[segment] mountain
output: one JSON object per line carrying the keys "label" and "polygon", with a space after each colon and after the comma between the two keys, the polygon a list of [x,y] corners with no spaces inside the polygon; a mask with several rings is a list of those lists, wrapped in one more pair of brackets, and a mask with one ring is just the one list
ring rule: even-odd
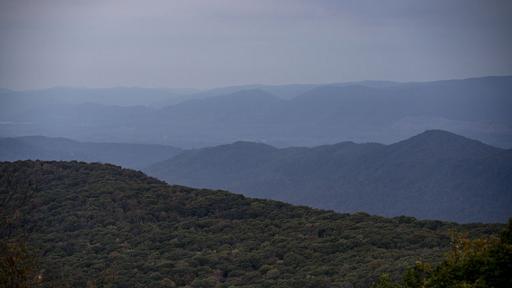
{"label": "mountain", "polygon": [[512,214],[512,151],[498,148],[441,130],[430,130],[406,140],[390,145],[372,143],[360,144],[346,142],[309,148],[286,148],[280,149],[264,144],[242,142],[184,152],[168,160],[152,165],[144,171],[168,182],[192,186],[231,190],[253,197],[273,199],[325,209],[331,209],[341,212],[365,211],[374,214],[388,216],[409,215],[425,219],[439,219],[462,222],[505,222]]}
{"label": "mountain", "polygon": [[321,85],[322,84],[296,84],[274,85],[252,84],[254,85],[240,85],[234,86],[220,87],[198,92],[193,94],[194,98],[198,99],[202,99],[209,98],[231,94],[241,91],[250,90],[260,90],[266,93],[274,95],[282,99],[291,99]]}
{"label": "mountain", "polygon": [[6,90],[0,90],[0,94],[4,98],[3,101],[20,101],[21,103],[34,102],[56,102],[68,104],[76,104],[91,103],[103,105],[118,106],[153,106],[157,107],[165,104],[168,105],[175,104],[184,100],[189,96],[198,92],[200,92],[192,89],[165,89],[151,88],[129,87],[93,88],[59,87],[55,87],[46,89],[18,91]]}
{"label": "mountain", "polygon": [[[512,76],[502,76],[440,81],[405,83],[370,81],[337,84],[311,85],[251,85],[220,88],[188,94],[173,98],[165,91],[113,90],[110,99],[108,90],[96,91],[81,91],[75,98],[72,92],[62,92],[59,97],[49,97],[48,92],[38,91],[14,94],[0,92],[0,135],[11,137],[29,135],[42,135],[54,137],[65,137],[82,141],[97,142],[155,143],[190,148],[198,148],[234,142],[240,140],[267,143],[277,147],[302,146],[314,146],[344,141],[392,143],[430,129],[446,130],[504,148],[512,148]],[[158,98],[173,104],[166,106],[147,104]],[[87,104],[79,99],[89,99]]]}
{"label": "mountain", "polygon": [[[341,214],[273,201],[252,199],[222,191],[201,190],[178,186],[171,186],[141,173],[111,165],[72,162],[19,161],[17,162],[0,162],[0,248],[6,247],[21,256],[13,261],[36,258],[35,274],[44,287],[367,287],[383,272],[396,277],[418,260],[438,262],[449,248],[453,233],[468,233],[471,238],[495,234],[504,225],[462,225],[437,221],[420,221],[410,217],[384,218],[361,213]],[[268,150],[267,146],[239,143],[240,148],[250,146],[258,150]],[[22,264],[29,265],[33,260],[25,260]],[[28,257],[23,251],[32,251]],[[8,255],[0,254],[0,259]]]}
{"label": "mountain", "polygon": [[25,136],[27,137],[7,138],[0,138],[0,161],[31,160],[76,160],[90,162],[96,162],[111,163],[131,168],[139,169],[173,156],[181,152],[181,149],[170,146],[142,144],[106,143],[99,143],[79,142],[63,138],[52,138],[40,136]]}

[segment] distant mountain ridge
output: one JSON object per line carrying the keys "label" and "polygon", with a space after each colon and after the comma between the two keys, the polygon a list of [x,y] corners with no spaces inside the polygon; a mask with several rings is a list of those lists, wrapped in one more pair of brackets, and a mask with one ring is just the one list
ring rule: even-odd
{"label": "distant mountain ridge", "polygon": [[[0,136],[42,135],[56,137],[64,137],[86,141],[99,142],[156,143],[188,148],[199,148],[242,140],[268,143],[278,147],[301,146],[313,146],[344,141],[392,143],[430,129],[446,130],[504,148],[512,148],[512,76],[501,76],[427,82],[404,83],[369,81],[364,82],[318,85],[251,85],[220,88],[173,97],[168,91],[154,91],[122,89],[76,92],[64,90],[57,96],[48,95],[47,91],[27,93],[0,92]],[[140,105],[157,99],[161,105]],[[121,101],[126,94],[126,101],[116,106],[114,100]],[[91,99],[89,105],[76,99]],[[136,103],[140,106],[122,107],[128,103]]]}
{"label": "distant mountain ridge", "polygon": [[152,165],[144,171],[168,182],[197,187],[225,189],[250,196],[273,199],[320,208],[346,212],[362,211],[387,216],[410,215],[421,218],[438,219],[463,222],[504,222],[512,215],[512,151],[493,147],[446,131],[430,130],[406,140],[390,145],[372,143],[358,144],[350,142],[307,148],[287,148],[279,149],[263,144],[243,142],[196,150],[186,151],[166,161]]}
{"label": "distant mountain ridge", "polygon": [[33,160],[76,160],[90,162],[95,162],[110,163],[123,166],[129,168],[141,169],[149,165],[180,153],[181,149],[172,146],[141,144],[111,143],[99,143],[79,142],[64,138],[54,138],[39,136],[25,136],[27,137],[7,138],[0,138],[0,161]]}

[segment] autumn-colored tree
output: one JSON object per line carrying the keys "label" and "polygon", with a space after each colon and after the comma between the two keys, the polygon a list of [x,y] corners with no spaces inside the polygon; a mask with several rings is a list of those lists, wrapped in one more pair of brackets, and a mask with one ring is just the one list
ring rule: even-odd
{"label": "autumn-colored tree", "polygon": [[393,283],[389,278],[384,275],[372,286],[375,288],[385,288],[389,287],[406,288],[449,288],[453,287],[466,288],[491,288],[512,287],[512,278],[511,274],[512,268],[512,219],[509,221],[507,229],[502,232],[500,237],[491,237],[476,239],[472,239],[462,236],[455,237],[453,241],[451,249],[442,263],[434,268],[427,264],[419,262],[414,268],[408,270],[404,276],[401,284]]}
{"label": "autumn-colored tree", "polygon": [[0,287],[5,288],[23,288],[36,287],[42,283],[43,277],[38,268],[36,259],[27,247],[24,241],[18,239],[14,240],[0,241]]}

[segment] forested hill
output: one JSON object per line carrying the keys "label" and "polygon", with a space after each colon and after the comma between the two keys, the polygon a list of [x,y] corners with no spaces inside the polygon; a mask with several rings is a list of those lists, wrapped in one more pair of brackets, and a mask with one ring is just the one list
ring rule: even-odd
{"label": "forested hill", "polygon": [[263,144],[243,142],[184,152],[171,159],[148,167],[147,173],[169,182],[196,187],[205,187],[232,191],[253,197],[266,198],[342,212],[364,211],[385,216],[409,215],[425,219],[437,219],[461,222],[505,222],[512,214],[512,151],[493,147],[449,132],[438,130],[430,130],[405,140],[391,145],[371,143],[358,144],[349,142],[306,148],[289,148],[279,149]]}
{"label": "forested hill", "polygon": [[224,287],[366,287],[381,273],[388,272],[394,277],[400,275],[404,268],[412,266],[418,259],[437,262],[450,244],[450,236],[455,231],[468,233],[473,236],[495,233],[501,225],[464,225],[435,221],[419,221],[409,217],[387,218],[371,216],[364,213],[342,214],[286,204],[274,201],[252,199],[222,191],[202,190],[169,185],[138,172],[110,165],[68,162],[19,161],[0,163],[0,215],[3,222],[0,231],[1,241],[24,238],[36,255],[42,280],[46,287]]}

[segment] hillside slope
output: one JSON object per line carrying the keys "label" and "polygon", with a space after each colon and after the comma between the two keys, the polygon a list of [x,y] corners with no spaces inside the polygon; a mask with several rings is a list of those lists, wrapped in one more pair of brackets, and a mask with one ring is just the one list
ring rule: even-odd
{"label": "hillside slope", "polygon": [[437,219],[464,222],[505,222],[512,214],[512,151],[497,148],[444,131],[432,130],[391,145],[372,144],[357,144],[350,142],[307,148],[292,148],[278,149],[267,145],[243,142],[184,152],[171,159],[154,165],[146,169],[147,173],[169,182],[198,187],[204,187],[230,190],[254,197],[267,198],[343,212],[365,211],[370,213],[387,216],[409,215],[425,219]]}
{"label": "hillside slope", "polygon": [[0,138],[0,161],[31,160],[76,160],[90,162],[95,162],[110,163],[123,166],[123,167],[140,169],[147,166],[173,156],[181,152],[181,149],[170,146],[145,144],[105,143],[100,143],[80,142],[62,138],[55,138],[39,136],[25,136],[27,137],[5,138]]}
{"label": "hillside slope", "polygon": [[104,287],[366,287],[381,273],[388,272],[395,276],[419,259],[437,262],[450,243],[450,236],[453,231],[466,232],[474,236],[493,233],[500,229],[500,225],[460,225],[435,221],[420,221],[406,217],[390,219],[359,213],[351,215],[318,210],[271,201],[251,199],[221,191],[200,190],[178,186],[171,186],[141,173],[110,165],[63,162],[19,161],[14,163],[0,162],[0,214],[2,221],[0,236],[2,240],[23,236],[39,256],[43,278],[47,286]]}

